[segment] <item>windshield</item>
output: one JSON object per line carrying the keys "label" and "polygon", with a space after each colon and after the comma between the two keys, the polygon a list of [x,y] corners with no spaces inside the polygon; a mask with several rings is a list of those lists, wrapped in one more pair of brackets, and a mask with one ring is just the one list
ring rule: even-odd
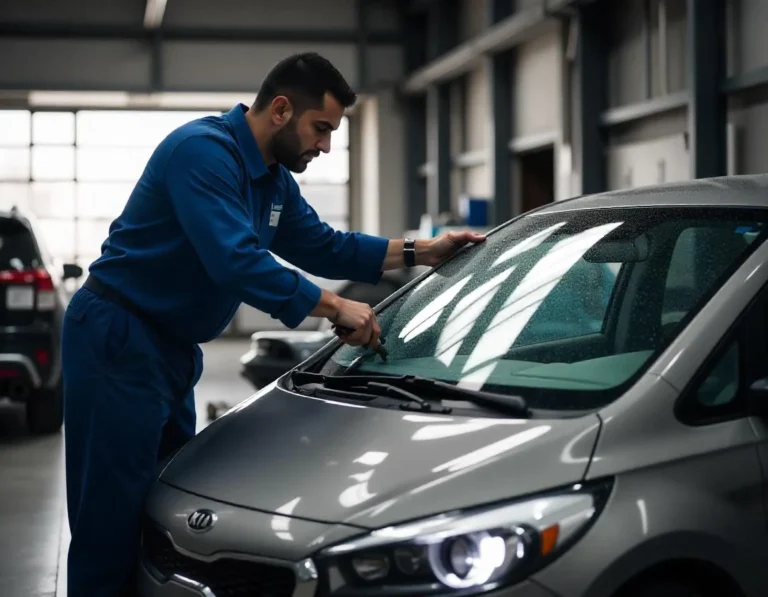
{"label": "windshield", "polygon": [[0,270],[23,270],[41,266],[41,262],[34,238],[28,228],[18,221],[12,218],[0,218]]}
{"label": "windshield", "polygon": [[596,407],[616,398],[636,375],[640,374],[766,235],[768,211],[753,210],[652,207],[579,210],[557,214],[531,214],[490,235],[486,242],[459,254],[385,308],[378,316],[389,357],[386,363],[366,349],[343,345],[324,363],[321,373],[342,376],[354,362],[354,374],[416,375],[449,382],[466,388],[525,396],[535,408],[578,409]]}

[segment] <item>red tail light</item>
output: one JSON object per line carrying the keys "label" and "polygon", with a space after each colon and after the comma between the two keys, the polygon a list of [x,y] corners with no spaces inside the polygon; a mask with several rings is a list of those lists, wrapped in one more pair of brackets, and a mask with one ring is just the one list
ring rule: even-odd
{"label": "red tail light", "polygon": [[[4,285],[25,286],[33,286],[37,291],[37,309],[43,311],[50,311],[55,308],[56,300],[55,291],[52,279],[49,273],[43,268],[36,268],[36,269],[20,271],[14,270],[10,270],[0,271],[0,284]],[[15,307],[15,310],[19,308],[24,309],[24,307]]]}
{"label": "red tail light", "polygon": [[40,366],[46,366],[50,364],[50,360],[51,356],[50,351],[44,349],[40,349],[35,351],[35,358]]}
{"label": "red tail light", "polygon": [[53,291],[54,289],[53,282],[51,276],[45,269],[41,268],[34,271],[37,284],[38,291]]}

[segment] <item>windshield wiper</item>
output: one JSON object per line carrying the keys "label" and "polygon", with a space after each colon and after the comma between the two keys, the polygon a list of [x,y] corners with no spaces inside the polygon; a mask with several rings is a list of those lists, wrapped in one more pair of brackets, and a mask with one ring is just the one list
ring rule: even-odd
{"label": "windshield wiper", "polygon": [[529,415],[529,409],[525,399],[520,396],[512,396],[462,388],[448,383],[413,375],[394,376],[362,375],[329,376],[310,372],[296,370],[291,375],[291,381],[297,386],[312,383],[319,383],[328,388],[345,389],[360,388],[381,389],[390,392],[397,391],[402,396],[404,392],[418,398],[415,394],[427,392],[432,395],[438,394],[442,397],[463,400],[498,411],[522,415]]}
{"label": "windshield wiper", "polygon": [[[335,393],[350,398],[360,398],[365,397],[370,398],[384,395],[409,402],[399,407],[404,410],[414,410],[422,412],[435,412],[443,414],[451,413],[451,408],[440,406],[435,406],[422,398],[406,390],[390,384],[373,381],[366,378],[365,383],[327,383],[327,380],[338,380],[343,378],[328,377],[313,373],[294,372],[291,376],[294,386],[299,387],[312,383],[321,383],[323,391]],[[297,373],[308,376],[308,379],[296,382]]]}

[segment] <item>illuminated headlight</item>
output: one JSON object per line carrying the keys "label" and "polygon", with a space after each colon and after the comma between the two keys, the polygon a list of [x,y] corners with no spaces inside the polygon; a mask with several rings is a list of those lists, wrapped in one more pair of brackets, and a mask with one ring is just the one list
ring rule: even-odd
{"label": "illuminated headlight", "polygon": [[589,487],[578,485],[568,490],[513,503],[451,513],[381,529],[355,540],[331,547],[318,554],[317,563],[324,569],[330,595],[384,596],[408,594],[431,595],[455,594],[473,595],[518,582],[553,560],[585,532],[601,510],[611,486],[605,483]]}

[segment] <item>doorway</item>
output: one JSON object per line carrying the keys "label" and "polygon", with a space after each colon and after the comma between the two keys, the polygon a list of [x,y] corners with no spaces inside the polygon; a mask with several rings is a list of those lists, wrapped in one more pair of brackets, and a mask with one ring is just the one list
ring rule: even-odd
{"label": "doorway", "polygon": [[519,154],[518,158],[520,181],[521,202],[520,206],[523,213],[552,202],[555,200],[555,157],[554,146],[549,146]]}

